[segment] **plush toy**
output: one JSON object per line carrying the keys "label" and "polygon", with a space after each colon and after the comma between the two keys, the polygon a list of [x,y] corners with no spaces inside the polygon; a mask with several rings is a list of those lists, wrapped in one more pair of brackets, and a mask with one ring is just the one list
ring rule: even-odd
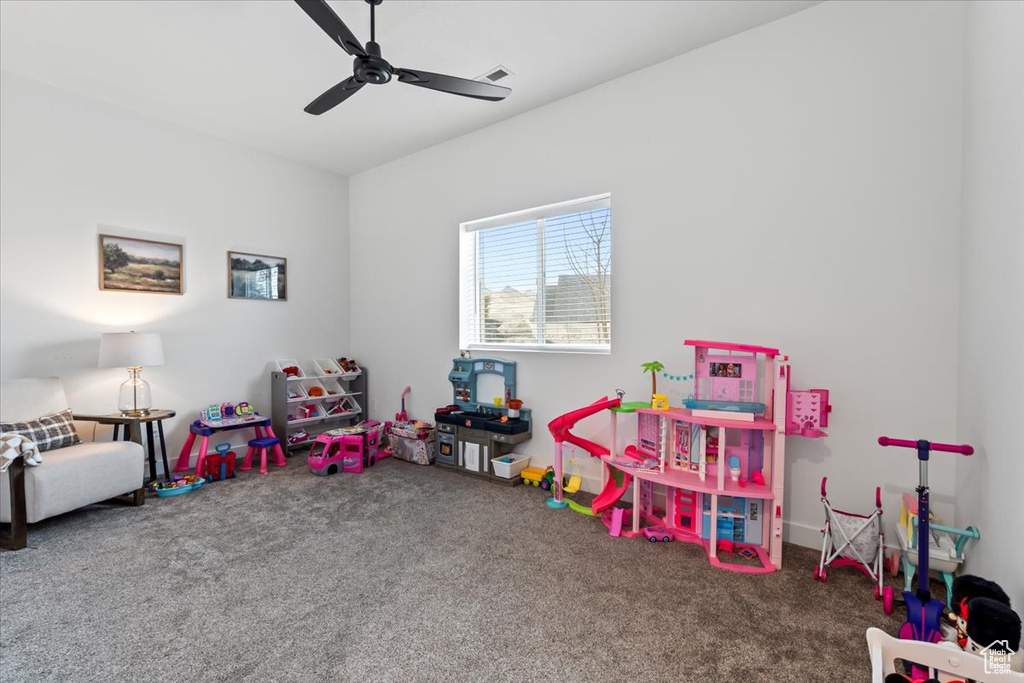
{"label": "plush toy", "polygon": [[0,434],[0,471],[6,471],[10,465],[19,455],[23,456],[25,464],[31,466],[38,466],[41,462],[41,455],[36,444],[32,441],[19,434],[13,433]]}
{"label": "plush toy", "polygon": [[962,609],[962,616],[965,621],[966,643],[960,645],[967,651],[977,653],[987,649],[993,649],[1011,654],[1019,651],[1022,627],[1020,617],[1007,605],[990,598],[978,597],[968,601]]}
{"label": "plush toy", "polygon": [[959,613],[959,607],[964,601],[977,597],[985,597],[993,599],[1010,607],[1010,599],[1003,589],[995,582],[973,575],[960,575],[953,580],[951,594],[951,611],[954,615]]}
{"label": "plush toy", "polygon": [[[987,602],[982,603],[981,612],[977,617],[983,622],[993,616],[998,619],[1000,610],[993,611],[993,604],[1001,604],[1012,614],[1009,597],[999,585],[992,581],[973,575],[961,575],[954,579],[951,592],[951,607],[946,617],[955,629],[955,639],[960,648],[970,651],[978,651],[969,647],[969,638],[967,624],[970,611],[969,606],[974,599],[983,599]],[[978,634],[989,630],[988,626],[975,625]],[[1017,640],[1019,645],[1020,629],[1020,621],[1017,617]],[[993,641],[988,641],[982,647]],[[1013,650],[1019,649],[1014,645]]]}
{"label": "plush toy", "polygon": [[[941,645],[977,654],[986,649],[1001,652],[1009,650],[1011,670],[1018,671],[1022,665],[1020,648],[1021,632],[1021,618],[1010,608],[1010,599],[1003,589],[995,582],[973,575],[962,575],[954,579],[951,592],[951,608],[946,616],[951,628],[947,638]],[[920,678],[894,673],[886,676],[885,683],[940,683],[936,678]],[[915,668],[915,675],[923,675]],[[949,683],[963,683],[958,680]]]}
{"label": "plush toy", "polygon": [[1003,589],[996,583],[973,575],[964,575],[954,579],[951,594],[952,606],[948,618],[955,628],[955,642],[963,650],[977,654],[987,649],[1009,653],[1011,670],[1020,671],[1024,668],[1024,653],[1020,649],[1022,630],[1021,617],[1011,608],[1010,599]]}

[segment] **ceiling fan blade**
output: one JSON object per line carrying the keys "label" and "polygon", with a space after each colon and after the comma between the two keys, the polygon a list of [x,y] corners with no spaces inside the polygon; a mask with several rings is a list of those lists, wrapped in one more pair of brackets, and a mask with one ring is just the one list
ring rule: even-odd
{"label": "ceiling fan blade", "polygon": [[326,91],[303,109],[308,113],[315,115],[319,115],[333,108],[350,97],[365,85],[365,83],[358,81],[353,77],[349,77]]}
{"label": "ceiling fan blade", "polygon": [[344,50],[351,56],[367,56],[363,46],[343,22],[324,0],[294,0],[298,5]]}
{"label": "ceiling fan blade", "polygon": [[493,84],[423,71],[404,69],[396,69],[395,73],[400,81],[421,87],[477,99],[496,101],[502,100],[511,93],[511,89]]}

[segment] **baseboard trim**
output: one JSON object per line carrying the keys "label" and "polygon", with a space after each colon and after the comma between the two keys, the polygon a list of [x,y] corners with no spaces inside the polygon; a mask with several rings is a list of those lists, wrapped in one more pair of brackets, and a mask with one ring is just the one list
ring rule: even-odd
{"label": "baseboard trim", "polygon": [[821,530],[820,526],[813,526],[791,521],[784,521],[783,526],[783,541],[810,548],[820,549],[822,536]]}

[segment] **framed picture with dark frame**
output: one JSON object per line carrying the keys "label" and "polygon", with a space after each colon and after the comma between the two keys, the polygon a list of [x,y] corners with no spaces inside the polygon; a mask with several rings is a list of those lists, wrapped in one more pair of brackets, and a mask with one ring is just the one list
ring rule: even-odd
{"label": "framed picture with dark frame", "polygon": [[287,271],[286,258],[228,251],[228,298],[287,301]]}
{"label": "framed picture with dark frame", "polygon": [[113,291],[183,295],[183,245],[180,244],[104,234],[99,234],[99,286],[101,291]]}

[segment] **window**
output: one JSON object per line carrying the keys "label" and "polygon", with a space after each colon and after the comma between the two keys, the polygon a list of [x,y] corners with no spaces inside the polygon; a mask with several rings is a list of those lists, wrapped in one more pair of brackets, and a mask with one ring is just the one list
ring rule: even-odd
{"label": "window", "polygon": [[611,329],[611,196],[606,194],[461,224],[460,229],[460,348],[523,349],[610,353]]}

